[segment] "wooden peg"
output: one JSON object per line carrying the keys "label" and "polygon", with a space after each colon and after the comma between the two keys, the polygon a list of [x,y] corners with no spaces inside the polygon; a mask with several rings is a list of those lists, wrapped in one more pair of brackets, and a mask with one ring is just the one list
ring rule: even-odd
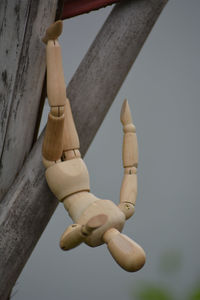
{"label": "wooden peg", "polygon": [[95,247],[100,245],[104,243],[103,240],[103,236],[105,232],[106,231],[111,228],[115,228],[120,231],[122,230],[125,222],[125,218],[124,214],[112,201],[103,199],[98,199],[94,202],[93,202],[84,209],[80,215],[80,216],[76,222],[83,225],[87,223],[92,217],[95,217],[102,214],[107,216],[107,222],[102,226],[96,230],[90,235],[89,235],[85,241],[85,243],[92,247]]}
{"label": "wooden peg", "polygon": [[109,250],[111,254],[115,260],[121,267],[127,271],[132,272],[138,271],[138,270],[142,268],[145,263],[145,254],[143,249],[135,242],[129,238],[125,235],[120,233],[120,232],[113,228],[106,231],[106,232],[103,237],[104,240],[107,245]]}
{"label": "wooden peg", "polygon": [[97,215],[91,218],[87,223],[85,223],[87,224],[82,226],[82,232],[85,236],[89,236],[92,232],[93,231],[98,228],[104,225],[107,221],[108,217],[104,214],[100,214],[98,215]]}
{"label": "wooden peg", "polygon": [[56,107],[52,106],[51,109],[51,115],[55,116],[56,117],[62,117],[60,116],[64,115],[64,109],[65,111],[64,106],[54,106]]}
{"label": "wooden peg", "polygon": [[76,158],[76,156],[74,150],[69,150],[67,151],[63,151],[63,160],[68,160]]}
{"label": "wooden peg", "polygon": [[77,158],[81,158],[81,155],[79,150],[77,149],[73,149],[75,150],[71,150],[63,151],[63,160],[68,160]]}
{"label": "wooden peg", "polygon": [[42,158],[42,160],[43,164],[46,169],[52,166],[56,163],[60,163],[61,161],[61,159],[54,161],[49,160],[45,159],[44,155]]}
{"label": "wooden peg", "polygon": [[131,203],[127,202],[123,202],[118,205],[118,206],[120,210],[124,213],[126,220],[130,218],[134,213],[135,211],[135,206]]}

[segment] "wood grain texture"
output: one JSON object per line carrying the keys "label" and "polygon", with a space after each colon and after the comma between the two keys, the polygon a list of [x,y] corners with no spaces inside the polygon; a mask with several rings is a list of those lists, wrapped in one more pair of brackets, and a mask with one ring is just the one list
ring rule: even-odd
{"label": "wood grain texture", "polygon": [[[0,272],[0,300],[7,299],[19,273],[21,267],[20,260],[24,255],[24,261],[26,261],[27,251],[34,240],[31,236],[28,244],[20,230],[27,232],[28,224],[25,225],[25,218],[24,212],[28,210],[27,202],[22,200],[20,193],[22,184],[24,193],[28,196],[29,192],[28,178],[30,173],[26,171],[28,181],[24,187],[22,177],[18,177],[17,190],[15,196],[22,205],[17,205],[13,208],[13,199],[8,198],[3,201],[3,197],[16,177],[32,147],[35,128],[46,66],[45,61],[45,47],[41,41],[46,29],[55,19],[61,13],[60,8],[63,4],[61,0],[23,0],[25,1],[16,0],[10,1],[2,0],[0,3],[0,54],[1,52],[0,67],[1,76],[0,85],[0,187],[0,218],[1,226],[8,239],[12,239],[12,243],[5,245],[4,235],[0,235],[0,243],[2,247],[0,251],[0,265],[5,267]],[[46,209],[47,215],[43,211],[43,217],[41,221],[41,227],[48,222],[50,214],[48,210],[52,210],[52,206]],[[26,220],[30,225],[35,219],[35,214],[42,210],[38,209]],[[44,180],[40,173],[33,179],[35,180],[31,188],[35,188],[39,179]],[[19,226],[15,227],[16,223],[16,215],[21,221]],[[18,240],[22,239],[22,248],[19,247]],[[30,233],[32,235],[37,235],[37,231]],[[16,248],[11,244],[16,242]],[[7,258],[10,263],[6,266]],[[15,231],[16,235],[13,235],[13,228]],[[35,174],[33,170],[32,177]],[[6,205],[8,210],[4,209]],[[24,225],[23,229],[19,227]],[[13,257],[11,253],[16,254]],[[9,260],[11,254],[12,260]],[[15,271],[17,267],[18,272]]]}
{"label": "wood grain texture", "polygon": [[48,101],[50,106],[64,106],[66,101],[66,85],[65,85],[63,69],[62,64],[62,57],[61,48],[58,42],[50,40],[47,45],[46,50],[47,72],[47,91]]}
{"label": "wood grain texture", "polygon": [[[84,59],[68,87],[67,93],[72,101],[72,108],[81,139],[82,153],[84,155],[87,149],[117,93],[130,68],[141,48],[153,25],[167,1],[165,0],[143,0],[139,1],[124,1],[116,7],[109,17]],[[58,203],[48,188],[46,183],[44,174],[45,170],[42,164],[41,151],[42,141],[43,135],[35,145],[17,178],[0,204],[0,276],[1,280],[0,291],[0,299],[4,300],[9,293],[50,218]],[[37,46],[41,43],[38,39]],[[126,19],[126,23],[121,21]],[[25,138],[23,138],[23,148]]]}
{"label": "wood grain texture", "polygon": [[44,140],[42,150],[42,154],[45,159],[51,161],[56,161],[60,159],[61,159],[62,154],[63,150],[63,139],[64,119],[64,113],[62,116],[58,117],[53,116],[50,112],[48,118],[48,122],[46,127]]}
{"label": "wood grain texture", "polygon": [[2,300],[7,299],[7,295],[13,286],[23,267],[31,253],[35,245],[56,207],[58,202],[52,195],[52,194],[48,188],[44,174],[44,168],[41,161],[41,140],[35,146],[22,170],[12,186],[6,196],[0,204],[0,277],[0,299]]}
{"label": "wood grain texture", "polygon": [[27,0],[22,1],[18,0],[10,1],[2,0],[0,3],[0,54],[1,52],[0,67],[1,76],[0,85],[0,117],[1,121],[0,126],[0,199],[3,197],[17,174],[21,168],[32,146],[37,117],[46,67],[45,58],[45,47],[41,40],[47,27],[54,21],[57,7],[58,0],[52,0],[48,1],[36,0],[35,1]]}

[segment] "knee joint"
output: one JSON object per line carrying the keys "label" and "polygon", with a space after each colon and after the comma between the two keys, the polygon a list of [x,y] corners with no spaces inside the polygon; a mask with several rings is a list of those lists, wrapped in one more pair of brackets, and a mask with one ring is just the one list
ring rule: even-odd
{"label": "knee joint", "polygon": [[55,106],[51,107],[51,114],[56,117],[59,117],[63,115],[64,113],[64,106]]}

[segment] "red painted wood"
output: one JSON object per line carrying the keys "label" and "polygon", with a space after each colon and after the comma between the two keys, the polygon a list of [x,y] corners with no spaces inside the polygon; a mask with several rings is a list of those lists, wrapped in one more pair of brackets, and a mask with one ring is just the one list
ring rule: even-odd
{"label": "red painted wood", "polygon": [[95,10],[105,6],[110,5],[116,2],[118,2],[121,0],[65,0],[65,2],[62,15],[62,19],[66,19],[75,16]]}

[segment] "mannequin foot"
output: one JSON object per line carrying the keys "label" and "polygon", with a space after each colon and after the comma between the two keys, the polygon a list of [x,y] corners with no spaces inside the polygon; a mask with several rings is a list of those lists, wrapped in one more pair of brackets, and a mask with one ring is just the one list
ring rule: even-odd
{"label": "mannequin foot", "polygon": [[46,33],[42,40],[46,45],[48,41],[49,40],[55,40],[61,35],[63,27],[63,22],[60,20],[58,20],[47,28]]}

